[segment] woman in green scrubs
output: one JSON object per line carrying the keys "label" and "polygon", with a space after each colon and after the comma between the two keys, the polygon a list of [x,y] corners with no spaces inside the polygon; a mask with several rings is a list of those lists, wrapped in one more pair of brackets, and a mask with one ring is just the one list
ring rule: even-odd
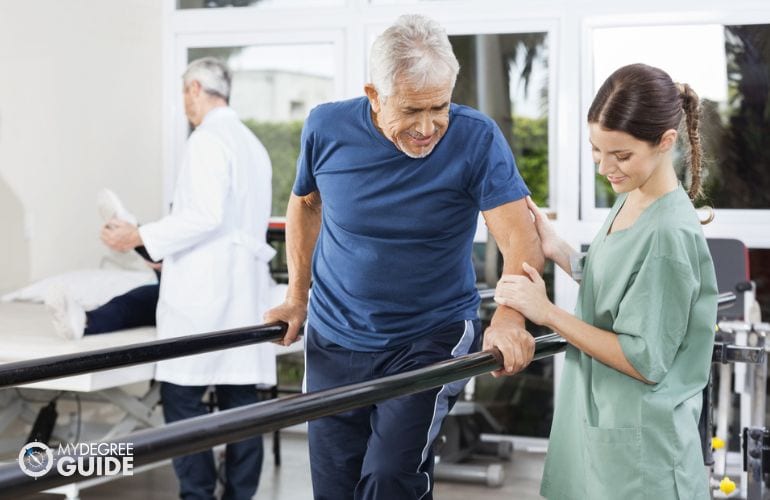
{"label": "woman in green scrubs", "polygon": [[[524,264],[526,276],[504,275],[496,290],[496,301],[561,334],[569,342],[552,428],[540,494],[549,499],[612,500],[685,500],[710,498],[697,425],[702,405],[702,391],[709,377],[718,294],[713,264],[692,201],[700,194],[701,156],[698,134],[698,97],[688,85],[676,85],[664,71],[640,64],[620,68],[602,85],[587,115],[595,164],[619,197],[582,263],[573,249],[553,232],[546,217],[530,202],[545,254],[570,275],[582,264],[582,279],[575,316],[557,307],[548,300],[543,281],[534,268]],[[686,193],[676,177],[672,156],[681,121],[690,144],[690,189]]]}

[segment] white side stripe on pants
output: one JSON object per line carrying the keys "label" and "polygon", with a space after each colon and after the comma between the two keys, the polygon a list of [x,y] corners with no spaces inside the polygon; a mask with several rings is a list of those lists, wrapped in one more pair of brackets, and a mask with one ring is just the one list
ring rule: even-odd
{"label": "white side stripe on pants", "polygon": [[[440,424],[443,419],[448,413],[448,409],[449,398],[456,396],[460,393],[467,382],[467,378],[444,385],[437,394],[435,399],[433,416],[428,430],[426,443],[421,454],[421,460],[418,466],[418,472],[427,459],[430,448],[440,429]],[[462,336],[451,352],[452,357],[468,354],[474,338],[475,334],[473,322],[469,320],[465,320],[465,328]],[[430,492],[430,477],[425,473],[427,484],[426,492],[419,497],[422,498]]]}

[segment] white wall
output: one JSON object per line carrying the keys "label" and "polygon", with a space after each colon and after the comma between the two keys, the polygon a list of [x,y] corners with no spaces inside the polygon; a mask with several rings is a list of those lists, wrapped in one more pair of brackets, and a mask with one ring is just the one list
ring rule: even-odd
{"label": "white wall", "polygon": [[162,3],[156,0],[39,0],[32,2],[0,0],[0,203],[0,292],[33,280],[67,270],[97,266],[107,252],[97,239],[100,223],[95,206],[96,192],[103,187],[112,187],[141,221],[161,215],[162,143]]}

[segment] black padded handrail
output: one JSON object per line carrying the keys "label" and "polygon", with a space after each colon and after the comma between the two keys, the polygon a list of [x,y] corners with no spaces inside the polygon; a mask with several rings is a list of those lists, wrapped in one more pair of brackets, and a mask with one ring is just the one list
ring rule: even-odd
{"label": "black padded handrail", "polygon": [[[147,342],[57,356],[0,364],[0,388],[36,382],[97,371],[101,371],[218,350],[278,340],[286,333],[287,324],[280,322]],[[736,294],[729,292],[719,295],[719,305],[730,304],[736,300]],[[494,296],[494,288],[478,292],[485,300]]]}
{"label": "black padded handrail", "polygon": [[[501,368],[502,356],[497,348],[456,358],[423,368],[374,380],[306,394],[296,395],[237,408],[173,423],[157,428],[143,430],[112,440],[116,443],[131,443],[133,448],[133,466],[137,467],[162,460],[205,450],[222,443],[233,442],[303,422],[361,407],[395,397],[419,392]],[[60,475],[55,464],[63,458],[76,456],[55,454],[53,467],[46,475],[36,478],[28,477],[16,463],[0,467],[0,498],[19,498],[24,495],[81,480],[77,473],[71,476]],[[551,356],[566,349],[566,342],[555,333],[535,338],[535,360]]]}
{"label": "black padded handrail", "polygon": [[288,326],[281,322],[267,324],[152,341],[63,355],[0,364],[0,388],[99,371],[107,370],[218,350],[245,346],[259,343],[280,340],[284,335]]}

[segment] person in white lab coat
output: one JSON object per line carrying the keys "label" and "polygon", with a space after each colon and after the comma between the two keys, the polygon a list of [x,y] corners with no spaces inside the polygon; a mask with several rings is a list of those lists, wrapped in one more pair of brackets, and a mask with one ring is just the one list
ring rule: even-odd
{"label": "person in white lab coat", "polygon": [[[143,245],[153,260],[163,259],[163,274],[157,311],[158,337],[166,338],[259,324],[266,309],[271,280],[267,263],[275,253],[265,240],[271,205],[271,164],[265,148],[229,107],[230,72],[222,62],[212,58],[204,58],[191,62],[183,76],[185,113],[195,129],[188,139],[179,171],[170,214],[156,222],[137,226],[114,219],[102,230],[102,240],[113,249],[124,251]],[[203,414],[208,410],[200,399],[208,386],[215,384],[219,409],[225,409],[258,401],[255,383],[276,384],[276,372],[273,345],[250,346],[162,361],[157,364],[156,379],[162,382],[161,390],[165,419],[170,422]],[[250,499],[257,489],[263,456],[262,437],[257,437],[226,446],[226,481],[224,499]],[[174,466],[180,482],[180,497],[186,499],[214,498],[216,474],[212,452],[208,451],[174,459]]]}

